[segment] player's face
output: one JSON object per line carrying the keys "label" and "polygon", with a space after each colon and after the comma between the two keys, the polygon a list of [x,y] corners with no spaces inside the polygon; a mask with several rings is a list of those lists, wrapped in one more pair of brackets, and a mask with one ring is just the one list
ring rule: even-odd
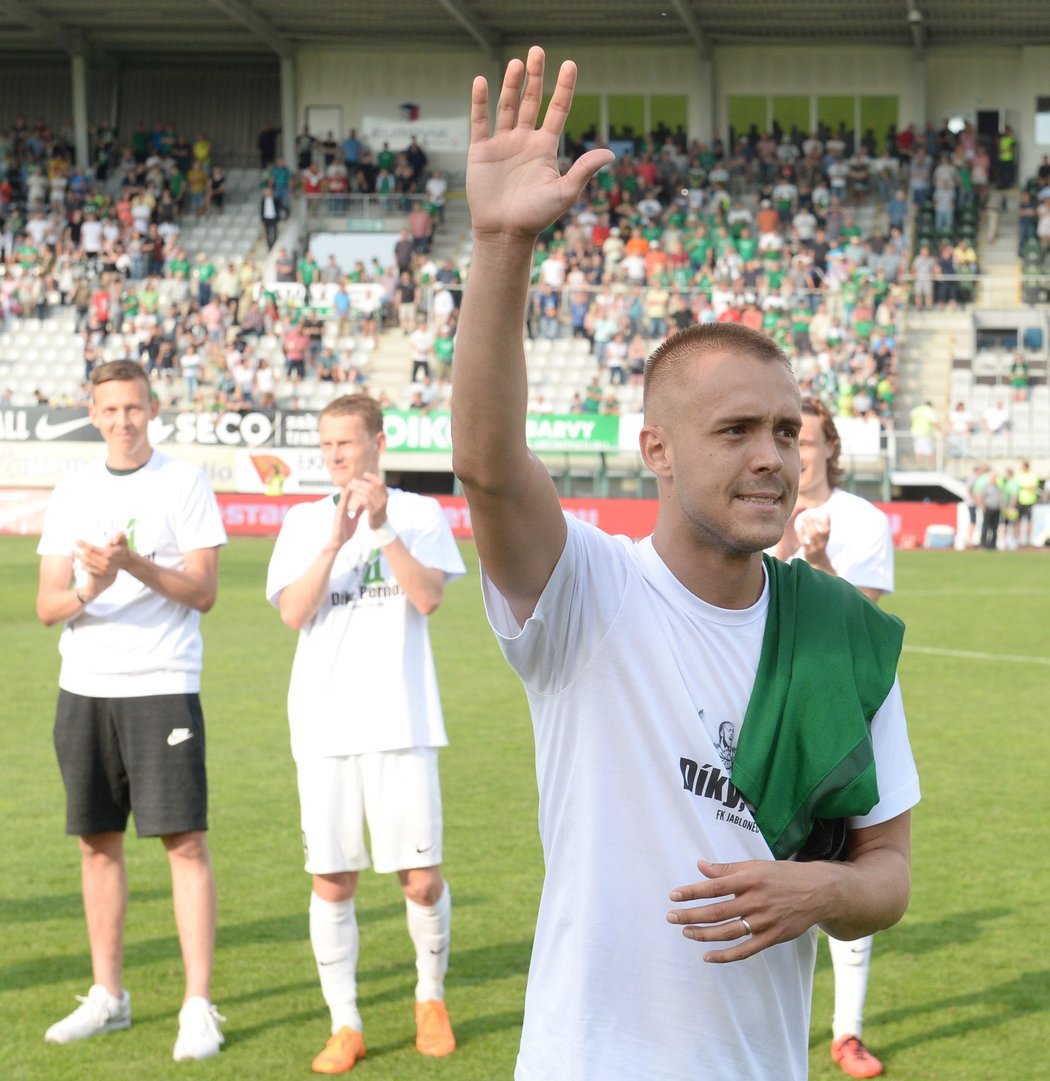
{"label": "player's face", "polygon": [[801,467],[799,483],[799,497],[827,495],[827,474],[828,462],[835,448],[825,438],[820,418],[806,413],[802,417],[802,427],[799,439],[799,448]]}
{"label": "player's face", "polygon": [[661,388],[673,395],[662,427],[661,448],[650,466],[671,488],[692,544],[728,553],[750,555],[778,542],[797,495],[799,468],[798,435],[801,423],[797,383],[784,365],[739,354],[708,354],[689,366],[674,386]]}
{"label": "player's face", "polygon": [[93,387],[89,413],[92,423],[99,431],[107,446],[107,465],[117,469],[135,468],[146,463],[151,453],[148,435],[148,422],[157,415],[159,405],[152,397],[149,386],[144,380],[143,379],[111,380]]}
{"label": "player's face", "polygon": [[361,417],[355,415],[337,416],[328,415],[321,418],[319,427],[320,449],[324,463],[334,484],[344,488],[351,480],[363,477],[367,473],[378,473],[380,454],[386,441],[383,434],[371,435]]}

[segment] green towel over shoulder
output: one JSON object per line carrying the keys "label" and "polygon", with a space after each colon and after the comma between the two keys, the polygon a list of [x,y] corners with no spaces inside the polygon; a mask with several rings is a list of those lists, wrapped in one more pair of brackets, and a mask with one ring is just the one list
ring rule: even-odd
{"label": "green towel over shoulder", "polygon": [[757,673],[735,755],[730,779],[752,808],[754,819],[776,859],[788,858],[803,846],[817,818],[842,818],[867,814],[878,801],[878,786],[869,723],[892,688],[905,627],[899,619],[880,610],[849,583],[811,568],[803,559],[787,564],[767,555],[763,558],[770,587],[769,608]]}

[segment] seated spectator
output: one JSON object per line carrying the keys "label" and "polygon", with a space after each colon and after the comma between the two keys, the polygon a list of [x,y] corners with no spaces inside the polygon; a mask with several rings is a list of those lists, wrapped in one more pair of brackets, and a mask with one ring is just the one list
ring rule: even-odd
{"label": "seated spectator", "polygon": [[316,369],[318,379],[323,382],[338,383],[343,381],[344,374],[331,347],[324,347],[317,356]]}
{"label": "seated spectator", "polygon": [[1010,417],[1008,409],[1002,401],[996,401],[985,410],[982,416],[982,426],[986,432],[992,435],[998,435],[1006,433],[1010,426]]}

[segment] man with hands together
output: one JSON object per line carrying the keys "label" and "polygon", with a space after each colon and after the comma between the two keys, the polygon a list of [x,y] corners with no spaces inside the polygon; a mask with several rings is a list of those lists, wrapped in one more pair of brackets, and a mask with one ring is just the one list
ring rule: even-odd
{"label": "man with hands together", "polygon": [[[797,1081],[807,1075],[809,1009],[817,924],[850,938],[890,925],[905,911],[910,884],[909,812],[919,793],[895,672],[903,629],[840,581],[762,555],[781,538],[799,487],[800,397],[788,361],[770,338],[731,323],[691,327],[666,341],[647,362],[640,451],[659,488],[655,533],[636,545],[563,514],[550,475],[525,442],[527,387],[522,333],[536,236],[569,210],[592,175],[613,160],[609,150],[591,150],[560,175],[556,155],[576,82],[576,65],[565,61],[542,119],[544,53],[532,47],[525,62],[509,62],[490,127],[488,86],[480,77],[473,84],[467,190],[475,240],[457,339],[456,388],[452,404],[454,468],[464,487],[481,561],[487,613],[505,655],[525,684],[535,728],[540,826],[546,869],[528,985],[517,1081],[656,1081],[700,1075],[709,1081]],[[844,845],[823,847],[814,840],[837,830]]]}
{"label": "man with hands together", "polygon": [[434,500],[386,486],[380,475],[380,456],[386,447],[381,406],[365,394],[335,398],[319,415],[320,452],[337,493],[288,510],[269,565],[266,592],[287,626],[300,633],[287,697],[292,749],[297,769],[306,871],[313,877],[309,913],[310,935],[323,995],[331,1015],[331,1037],[311,1065],[315,1073],[334,1074],[350,1071],[366,1054],[356,983],[359,936],[354,900],[359,872],[369,865],[366,823],[376,872],[397,872],[405,898],[408,929],[416,954],[415,1020],[417,1050],[441,1058],[456,1048],[443,999],[450,944],[451,898],[441,872],[442,816],[436,750],[447,743],[426,619],[443,600],[445,584],[466,572],[440,504]]}
{"label": "man with hands together", "polygon": [[224,1040],[210,992],[216,913],[215,885],[208,851],[204,721],[199,698],[202,646],[198,617],[216,603],[218,550],[227,540],[215,499],[200,469],[152,450],[147,426],[158,410],[146,371],[133,360],[98,365],[93,371],[89,417],[106,443],[106,457],[60,483],[50,500],[38,551],[41,557],[37,612],[44,624],[64,623],[54,740],[67,797],[67,832],[80,838],[83,895],[94,979],[80,1007],[46,1031],[48,1043],[65,1044],[131,1026],[130,996],[122,984],[123,934],[127,901],[123,832],[133,812],[138,836],[160,836],[170,861],[175,916],[185,972],[185,989],[174,1056],[178,1062],[216,1056]]}

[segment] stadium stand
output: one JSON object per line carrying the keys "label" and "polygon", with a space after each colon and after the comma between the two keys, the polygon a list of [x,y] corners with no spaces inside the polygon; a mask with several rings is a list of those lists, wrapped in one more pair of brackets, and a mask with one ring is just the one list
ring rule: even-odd
{"label": "stadium stand", "polygon": [[[629,127],[608,132],[619,158],[590,185],[574,211],[538,245],[525,336],[533,407],[553,412],[636,413],[641,409],[641,370],[646,354],[675,327],[706,320],[740,321],[766,330],[793,358],[804,394],[821,398],[836,414],[877,423],[888,459],[908,467],[907,416],[920,401],[931,401],[943,417],[958,400],[977,417],[1002,390],[1011,414],[1004,440],[975,436],[964,444],[967,454],[1050,454],[1045,412],[1047,337],[1009,303],[1043,304],[1050,289],[1046,247],[1050,226],[1050,164],[1025,185],[1019,205],[994,187],[996,141],[966,125],[856,132],[848,126],[785,130],[775,123],[704,144],[661,124],[642,136]],[[356,140],[352,161],[335,142],[300,134],[292,170],[270,146],[259,168],[221,168],[205,135],[187,139],[170,125],[138,126],[123,149],[114,131],[96,131],[93,171],[73,169],[69,139],[20,118],[0,142],[3,279],[0,283],[0,385],[9,404],[83,402],[85,372],[99,358],[138,356],[150,370],[164,404],[197,409],[318,408],[347,387],[365,388],[390,405],[427,411],[447,407],[459,289],[470,265],[469,226],[455,183],[414,154]],[[309,254],[314,236],[347,229],[398,235],[386,257],[342,267],[333,255],[320,266]],[[1023,354],[1031,395],[1017,399],[1004,361],[989,365],[981,331],[992,308],[1014,339],[1001,341],[1003,355]],[[262,218],[269,195],[277,216],[269,232]],[[412,338],[418,316],[430,341]],[[564,148],[568,161],[587,137]]]}

